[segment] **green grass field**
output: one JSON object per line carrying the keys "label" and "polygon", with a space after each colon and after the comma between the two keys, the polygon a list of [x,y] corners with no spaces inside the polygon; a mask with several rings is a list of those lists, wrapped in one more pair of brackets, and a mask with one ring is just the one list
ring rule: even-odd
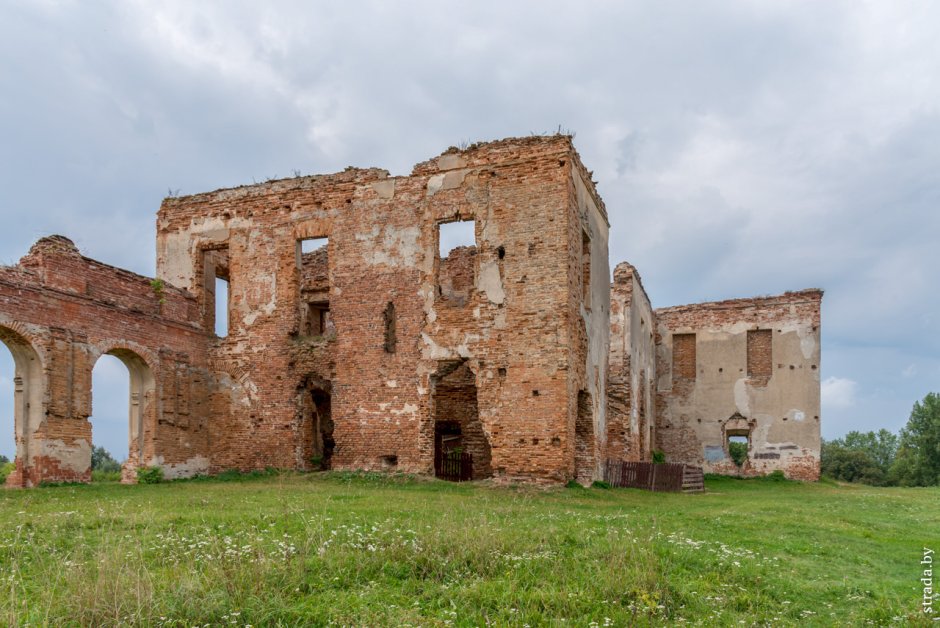
{"label": "green grass field", "polygon": [[394,476],[323,473],[131,486],[108,484],[0,491],[0,625],[152,625],[156,626],[381,625],[781,625],[846,625],[927,624],[921,611],[921,558],[924,545],[940,551],[940,489],[905,489],[710,478],[705,495],[655,494],[636,490],[497,488]]}

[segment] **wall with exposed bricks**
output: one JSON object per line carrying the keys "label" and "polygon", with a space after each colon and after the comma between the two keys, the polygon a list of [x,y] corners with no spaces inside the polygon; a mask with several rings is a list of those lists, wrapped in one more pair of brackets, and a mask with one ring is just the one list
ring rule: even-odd
{"label": "wall with exposed bricks", "polygon": [[52,236],[39,240],[16,266],[0,268],[0,338],[13,354],[16,367],[15,402],[16,469],[7,480],[7,486],[33,486],[41,482],[90,480],[91,430],[91,370],[101,354],[111,353],[128,365],[133,394],[129,403],[130,453],[123,477],[133,480],[137,466],[161,464],[170,477],[208,469],[207,415],[207,369],[205,336],[195,320],[196,304],[186,293],[171,286],[152,284],[150,279],[83,257],[68,238]]}
{"label": "wall with exposed bricks", "polygon": [[[792,477],[812,479],[819,473],[819,291],[653,310],[635,268],[621,263],[610,286],[607,212],[586,169],[567,136],[514,138],[456,149],[417,165],[409,176],[390,177],[385,170],[349,168],[337,174],[300,177],[164,200],[157,215],[157,277],[155,281],[84,257],[61,235],[41,239],[16,266],[0,268],[0,337],[16,361],[16,467],[8,485],[90,480],[91,367],[103,352],[125,362],[131,374],[129,459],[123,477],[132,482],[140,465],[161,465],[169,477],[233,469],[286,468],[388,469],[433,474],[436,436],[444,421],[460,425],[462,442],[475,459],[474,478],[558,482],[600,479],[606,459],[646,460],[657,446],[672,460],[704,465],[708,471],[753,475],[780,468]],[[473,220],[475,242],[440,258],[440,224]],[[748,434],[752,455],[740,470],[727,457],[727,434]],[[228,334],[215,334],[216,278],[228,281]],[[302,240],[328,238],[327,246],[304,253]]]}

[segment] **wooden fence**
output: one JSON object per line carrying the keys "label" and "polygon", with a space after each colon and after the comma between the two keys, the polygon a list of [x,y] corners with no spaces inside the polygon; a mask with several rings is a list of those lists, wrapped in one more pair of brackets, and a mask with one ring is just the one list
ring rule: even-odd
{"label": "wooden fence", "polygon": [[435,462],[435,466],[436,476],[442,479],[457,482],[468,481],[472,479],[473,469],[472,454],[464,452],[449,451],[439,453]]}
{"label": "wooden fence", "polygon": [[701,468],[677,463],[632,462],[616,460],[608,460],[604,478],[611,486],[620,487],[639,488],[647,490],[665,492],[692,492],[704,490],[703,472]]}

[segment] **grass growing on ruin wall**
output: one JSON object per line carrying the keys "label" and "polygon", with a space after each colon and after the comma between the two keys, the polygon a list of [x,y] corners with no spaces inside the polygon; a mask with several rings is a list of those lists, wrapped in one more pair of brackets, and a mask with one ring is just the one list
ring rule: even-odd
{"label": "grass growing on ruin wall", "polygon": [[897,489],[710,478],[705,495],[653,494],[634,490],[494,488],[388,476],[333,474],[263,476],[244,481],[196,481],[139,486],[106,485],[70,486],[0,492],[0,625],[325,625],[620,625],[727,624],[876,625],[920,621],[920,565],[922,545],[940,542],[940,489]]}

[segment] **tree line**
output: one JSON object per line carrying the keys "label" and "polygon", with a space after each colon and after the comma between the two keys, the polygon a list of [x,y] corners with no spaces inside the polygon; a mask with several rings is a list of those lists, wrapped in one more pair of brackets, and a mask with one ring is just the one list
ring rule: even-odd
{"label": "tree line", "polygon": [[821,456],[821,473],[834,479],[878,486],[940,486],[940,394],[930,393],[920,402],[915,402],[908,422],[898,435],[885,429],[867,432],[851,431],[842,438],[822,441]]}

